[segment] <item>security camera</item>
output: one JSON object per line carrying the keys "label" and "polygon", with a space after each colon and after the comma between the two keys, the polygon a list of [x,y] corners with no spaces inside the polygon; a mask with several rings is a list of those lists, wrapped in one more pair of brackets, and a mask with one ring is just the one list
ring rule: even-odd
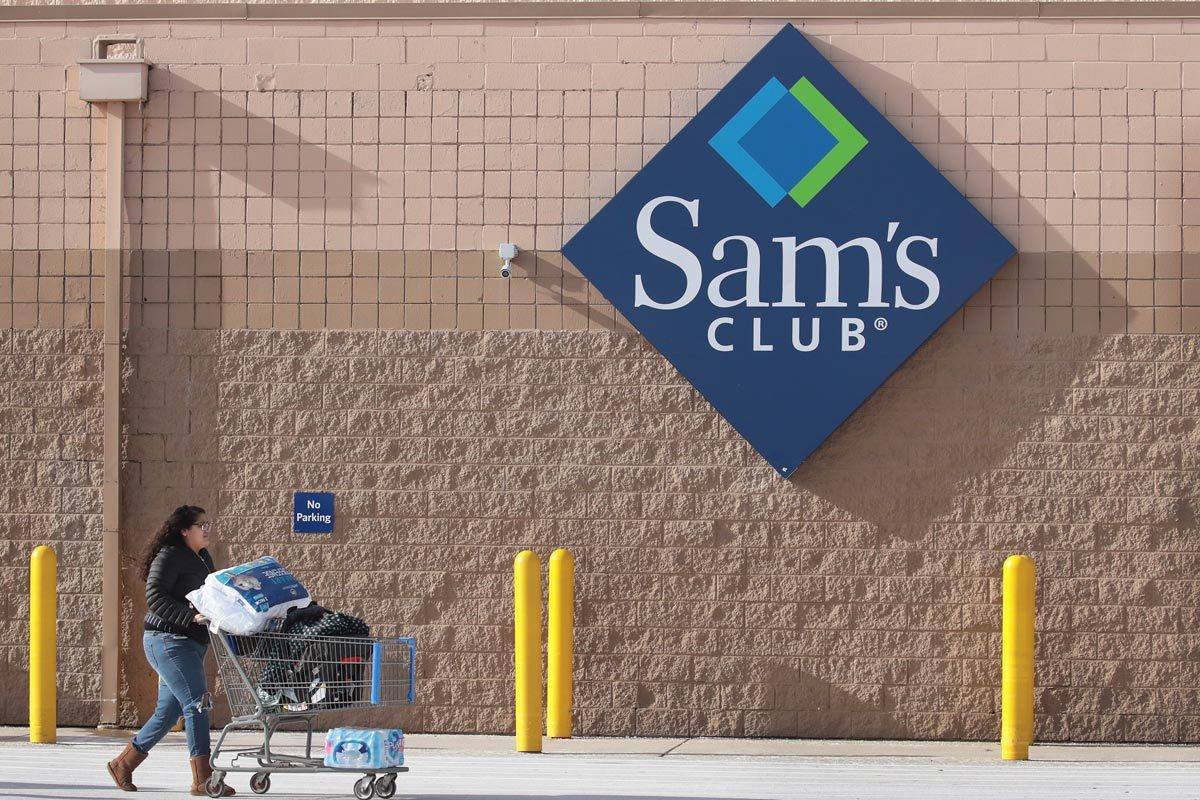
{"label": "security camera", "polygon": [[499,246],[499,256],[504,262],[500,269],[500,274],[502,278],[509,278],[512,272],[511,261],[517,258],[519,252],[517,246],[511,243],[504,243]]}

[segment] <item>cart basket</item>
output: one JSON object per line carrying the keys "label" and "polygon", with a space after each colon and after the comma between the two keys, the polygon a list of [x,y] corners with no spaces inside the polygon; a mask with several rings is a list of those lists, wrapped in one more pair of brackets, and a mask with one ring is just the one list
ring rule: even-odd
{"label": "cart basket", "polygon": [[241,636],[214,632],[215,650],[219,675],[225,689],[232,715],[236,718],[319,712],[379,706],[393,706],[413,703],[415,699],[415,642],[414,638],[342,637],[264,633]]}

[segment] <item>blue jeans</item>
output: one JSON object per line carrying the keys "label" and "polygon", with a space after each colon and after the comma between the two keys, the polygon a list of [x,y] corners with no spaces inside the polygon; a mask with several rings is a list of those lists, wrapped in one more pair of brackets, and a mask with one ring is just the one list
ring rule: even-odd
{"label": "blue jeans", "polygon": [[210,717],[211,697],[207,691],[204,662],[208,646],[185,636],[159,632],[146,631],[142,637],[147,660],[159,676],[159,691],[157,705],[153,714],[134,737],[133,746],[145,755],[173,728],[181,714],[184,718],[189,753],[191,757],[210,755]]}

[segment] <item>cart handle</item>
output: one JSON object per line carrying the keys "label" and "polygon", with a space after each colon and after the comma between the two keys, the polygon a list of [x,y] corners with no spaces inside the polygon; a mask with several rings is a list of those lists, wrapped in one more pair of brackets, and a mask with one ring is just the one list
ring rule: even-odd
{"label": "cart handle", "polygon": [[[372,645],[371,672],[371,705],[379,705],[382,699],[382,660],[383,640],[375,640]],[[410,670],[408,692],[408,703],[415,703],[415,670],[416,652],[415,637],[399,637],[391,641],[398,644],[406,644],[409,649],[409,664]]]}
{"label": "cart handle", "polygon": [[371,691],[371,704],[376,705],[380,704],[381,698],[382,660],[382,645],[380,641],[375,641],[372,646]]}

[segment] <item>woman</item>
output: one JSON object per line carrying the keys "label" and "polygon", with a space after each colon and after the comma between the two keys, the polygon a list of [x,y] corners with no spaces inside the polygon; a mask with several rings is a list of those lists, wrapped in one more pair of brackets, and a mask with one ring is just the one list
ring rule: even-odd
{"label": "woman", "polygon": [[[155,712],[116,759],[108,763],[108,771],[121,790],[136,791],[131,775],[151,751],[183,714],[192,770],[191,795],[203,796],[210,774],[210,720],[211,696],[207,691],[204,665],[209,639],[205,618],[188,603],[186,594],[200,587],[214,566],[208,550],[210,523],[203,508],[187,505],[176,508],[151,540],[144,557],[140,574],[146,583],[147,614],[145,618],[143,642],[147,660],[159,677],[159,694]],[[225,787],[223,797],[236,794],[231,788]]]}

